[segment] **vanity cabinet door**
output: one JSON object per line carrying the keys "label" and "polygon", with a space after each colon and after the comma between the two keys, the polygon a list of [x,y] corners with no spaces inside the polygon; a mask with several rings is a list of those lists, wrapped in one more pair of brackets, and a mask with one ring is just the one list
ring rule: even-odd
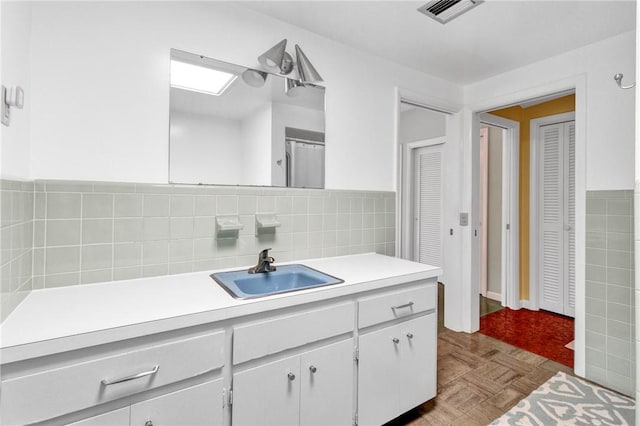
{"label": "vanity cabinet door", "polygon": [[217,426],[223,424],[223,410],[222,405],[223,379],[218,379],[164,395],[132,405],[131,409],[130,426]]}
{"label": "vanity cabinet door", "polygon": [[347,425],[352,424],[353,416],[353,385],[354,381],[353,340],[349,339],[308,352],[301,355],[300,406],[300,425]]}
{"label": "vanity cabinet door", "polygon": [[436,393],[436,314],[429,314],[375,331],[360,336],[359,341],[360,354],[358,380],[358,409],[359,425],[376,425],[383,424],[409,410],[433,398]]}
{"label": "vanity cabinet door", "polygon": [[398,392],[400,385],[399,367],[400,363],[400,351],[397,344],[392,340],[398,338],[397,327],[393,326],[359,336],[358,390],[358,419],[360,425],[380,425],[398,416],[399,397]]}
{"label": "vanity cabinet door", "polygon": [[112,411],[99,415],[94,416],[80,421],[69,424],[67,426],[129,426],[130,410],[128,406],[124,408]]}
{"label": "vanity cabinet door", "polygon": [[282,426],[299,424],[300,388],[300,356],[294,356],[236,373],[233,376],[233,391],[232,424],[252,426],[263,425]]}
{"label": "vanity cabinet door", "polygon": [[399,413],[404,413],[436,396],[436,374],[437,366],[436,362],[437,334],[436,315],[432,314],[408,321],[399,325],[400,370],[399,375],[401,386],[399,390]]}

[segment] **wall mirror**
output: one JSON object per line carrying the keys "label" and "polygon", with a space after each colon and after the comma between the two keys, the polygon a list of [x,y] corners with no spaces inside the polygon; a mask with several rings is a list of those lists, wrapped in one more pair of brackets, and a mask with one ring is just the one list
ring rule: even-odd
{"label": "wall mirror", "polygon": [[169,163],[169,183],[324,188],[325,117],[324,110],[324,87],[310,84],[302,85],[298,81],[259,70],[255,70],[182,51],[171,49]]}

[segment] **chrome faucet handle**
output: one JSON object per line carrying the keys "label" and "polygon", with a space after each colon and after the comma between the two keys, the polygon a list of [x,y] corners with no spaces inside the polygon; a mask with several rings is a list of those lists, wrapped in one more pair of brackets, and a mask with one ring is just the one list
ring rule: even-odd
{"label": "chrome faucet handle", "polygon": [[[269,248],[262,250],[259,255],[259,260],[264,260],[269,259],[267,258],[274,259],[271,257],[269,257],[268,252],[273,249],[272,248]],[[272,262],[275,260],[271,260]]]}
{"label": "chrome faucet handle", "polygon": [[263,250],[259,253],[257,265],[249,269],[248,271],[250,274],[267,272],[272,272],[276,270],[276,267],[271,264],[276,261],[271,255],[270,257],[268,253],[271,248],[268,248]]}

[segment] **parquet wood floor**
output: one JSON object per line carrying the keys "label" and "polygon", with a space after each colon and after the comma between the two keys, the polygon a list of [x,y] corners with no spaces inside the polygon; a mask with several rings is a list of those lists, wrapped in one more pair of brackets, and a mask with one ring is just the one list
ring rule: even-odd
{"label": "parquet wood floor", "polygon": [[420,426],[435,425],[439,426],[454,425],[471,426],[488,424],[501,415],[559,371],[573,374],[572,369],[561,364],[479,333],[470,334],[453,332],[445,329],[438,337],[438,388],[437,397],[387,424],[387,426],[399,426],[403,425]]}

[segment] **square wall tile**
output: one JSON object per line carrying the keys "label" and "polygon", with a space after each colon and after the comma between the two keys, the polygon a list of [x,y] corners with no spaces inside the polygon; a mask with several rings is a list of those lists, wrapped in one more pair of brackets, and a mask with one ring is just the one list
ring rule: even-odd
{"label": "square wall tile", "polygon": [[62,273],[80,271],[80,246],[73,246],[71,247],[47,247],[45,254],[45,273],[48,275]]}
{"label": "square wall tile", "polygon": [[113,216],[114,196],[111,194],[83,194],[82,203],[82,218],[112,218]]}
{"label": "square wall tile", "polygon": [[82,271],[111,268],[112,266],[112,256],[113,244],[101,244],[99,245],[87,245],[82,247],[82,256],[81,267]]}
{"label": "square wall tile", "polygon": [[113,242],[113,227],[114,221],[111,219],[86,219],[82,221],[82,244],[110,243]]}
{"label": "square wall tile", "polygon": [[56,219],[81,218],[81,194],[75,193],[46,193],[46,219]]}
{"label": "square wall tile", "polygon": [[142,212],[143,198],[142,194],[116,194],[114,201],[114,217],[142,217]]}
{"label": "square wall tile", "polygon": [[81,221],[77,219],[71,220],[48,220],[46,223],[46,243],[48,247],[59,246],[67,246],[80,244],[81,226]]}

